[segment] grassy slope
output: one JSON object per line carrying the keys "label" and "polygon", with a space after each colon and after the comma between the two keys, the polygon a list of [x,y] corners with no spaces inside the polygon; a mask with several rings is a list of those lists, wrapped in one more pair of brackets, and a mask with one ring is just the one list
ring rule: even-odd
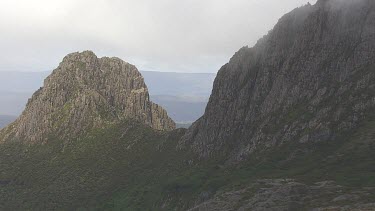
{"label": "grassy slope", "polygon": [[166,156],[171,149],[163,148],[163,143],[167,146],[173,146],[169,143],[181,131],[176,131],[168,135],[155,132],[149,128],[136,124],[123,123],[104,130],[95,131],[83,139],[74,141],[70,146],[62,146],[60,141],[51,142],[46,145],[28,147],[15,144],[2,146],[0,154],[0,166],[1,170],[0,179],[2,185],[0,185],[1,204],[8,209],[30,208],[41,209],[84,207],[95,207],[98,203],[111,197],[116,190],[121,189],[131,190],[136,189],[137,181],[148,183],[167,172],[162,171],[158,172],[154,171],[169,166],[169,160],[156,149],[162,148]]}
{"label": "grassy slope", "polygon": [[[194,159],[189,152],[177,152],[175,149],[177,141],[185,130],[177,130],[169,134],[157,132],[138,124],[127,122],[104,129],[92,132],[84,138],[74,141],[70,146],[64,146],[57,140],[46,145],[27,147],[16,144],[0,146],[0,209],[12,210],[17,209],[71,209],[79,207],[83,209],[147,210],[170,209],[175,207],[184,208],[190,207],[202,192],[211,195],[218,191],[230,190],[243,187],[260,178],[294,178],[309,183],[326,180],[334,180],[341,184],[354,187],[363,186],[375,186],[375,159],[373,155],[375,134],[375,117],[365,122],[360,129],[334,143],[321,143],[321,146],[291,145],[286,145],[273,152],[261,160],[250,160],[236,166],[226,167],[219,161],[207,161],[197,164],[188,164]],[[307,151],[288,160],[289,155],[298,149]]]}

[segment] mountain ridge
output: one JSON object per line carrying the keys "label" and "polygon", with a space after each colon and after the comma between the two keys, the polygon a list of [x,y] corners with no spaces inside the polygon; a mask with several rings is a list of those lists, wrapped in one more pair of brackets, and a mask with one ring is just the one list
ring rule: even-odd
{"label": "mountain ridge", "polygon": [[[160,105],[167,110],[170,117],[176,122],[193,122],[201,116],[208,101],[209,96],[212,89],[212,85],[215,74],[170,73],[168,72],[154,72],[150,73],[146,71],[140,71],[147,85],[151,101]],[[0,113],[17,116],[21,114],[28,100],[32,95],[34,91],[38,89],[43,85],[43,81],[51,72],[4,72],[0,72]],[[168,95],[168,100],[165,96]]]}
{"label": "mountain ridge", "polygon": [[192,146],[201,157],[222,156],[224,148],[233,160],[242,160],[256,151],[278,146],[289,141],[296,141],[301,143],[333,140],[341,134],[354,128],[366,117],[365,113],[375,106],[374,96],[373,73],[375,53],[374,48],[374,2],[365,0],[344,2],[337,0],[324,1],[320,0],[316,5],[308,5],[294,10],[281,18],[276,26],[252,48],[245,47],[240,49],[231,59],[228,63],[221,68],[215,80],[213,91],[204,115],[189,130],[180,143],[180,147]]}
{"label": "mountain ridge", "polygon": [[[0,199],[0,208],[6,210],[36,209],[41,210],[235,210],[375,210],[375,158],[373,154],[375,147],[375,83],[375,6],[375,1],[357,0],[353,1],[333,0],[320,1],[316,4],[299,8],[284,16],[270,33],[259,41],[253,48],[242,47],[219,72],[205,114],[188,129],[178,129],[170,131],[159,131],[140,121],[125,118],[87,131],[87,136],[79,137],[65,146],[63,136],[51,137],[49,144],[30,146],[13,142],[0,143]],[[143,92],[136,85],[135,93]],[[92,77],[104,81],[107,77]],[[101,102],[101,96],[93,101]],[[82,65],[73,65],[73,70]],[[78,77],[79,81],[88,79]],[[88,83],[95,86],[99,83]]]}
{"label": "mountain ridge", "polygon": [[171,130],[175,128],[175,123],[168,117],[167,113],[164,109],[150,101],[147,87],[144,82],[143,78],[134,65],[129,64],[118,58],[112,58],[104,57],[99,59],[92,51],[85,51],[81,53],[72,53],[66,56],[60,64],[44,82],[44,86],[34,93],[27,103],[25,111],[21,115],[16,121],[1,131],[5,140],[15,140],[26,141],[30,143],[41,142],[45,142],[51,134],[61,136],[68,139],[76,137],[85,133],[89,130],[103,126],[122,119],[131,118],[142,122],[157,130]]}

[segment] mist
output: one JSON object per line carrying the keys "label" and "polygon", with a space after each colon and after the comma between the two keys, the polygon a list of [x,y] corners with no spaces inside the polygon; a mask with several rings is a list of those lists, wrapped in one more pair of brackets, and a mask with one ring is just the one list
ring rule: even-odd
{"label": "mist", "polygon": [[216,72],[222,64],[226,63],[234,52],[244,45],[252,45],[270,29],[282,15],[296,7],[306,4],[309,0],[289,0],[285,1],[271,0],[266,1],[254,0],[238,0],[234,1],[214,0],[199,1],[193,0],[174,1],[170,0],[153,1],[149,0],[106,1],[72,0],[37,0],[33,1],[21,0],[14,1],[7,0],[2,2],[0,10],[0,44],[2,48],[0,59],[0,71],[49,71],[55,68],[65,55],[71,52],[87,50],[92,50],[99,56],[115,56],[134,64],[141,70],[154,71],[183,72]]}

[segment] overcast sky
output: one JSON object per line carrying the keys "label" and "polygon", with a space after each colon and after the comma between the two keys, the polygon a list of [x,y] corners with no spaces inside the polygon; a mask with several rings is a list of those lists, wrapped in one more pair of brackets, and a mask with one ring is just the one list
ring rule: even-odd
{"label": "overcast sky", "polygon": [[[216,72],[241,47],[246,45],[253,46],[256,41],[270,30],[281,16],[295,8],[306,4],[309,0],[1,0],[0,11],[0,71],[46,71],[54,69],[67,53],[85,50],[93,50],[99,57],[106,56],[116,56],[135,65],[141,70],[176,72]],[[316,0],[310,0],[313,5]]]}

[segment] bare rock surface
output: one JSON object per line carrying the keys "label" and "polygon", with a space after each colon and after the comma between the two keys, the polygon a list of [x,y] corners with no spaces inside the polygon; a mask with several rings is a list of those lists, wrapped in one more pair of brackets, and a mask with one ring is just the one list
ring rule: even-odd
{"label": "bare rock surface", "polygon": [[34,93],[32,97],[28,102],[26,108],[20,117],[13,123],[0,132],[0,137],[3,141],[16,140],[26,141],[28,143],[41,143],[45,142],[53,135],[67,140],[72,137],[76,137],[89,131],[124,119],[133,119],[141,122],[157,130],[171,130],[175,128],[175,124],[164,109],[150,101],[147,87],[142,76],[135,66],[125,62],[118,58],[107,58],[109,57],[98,58],[92,51],[85,51],[80,53],[72,53],[66,56],[60,64],[44,82],[44,86]]}
{"label": "bare rock surface", "polygon": [[[204,202],[190,209],[190,211],[233,210],[243,211],[247,210],[258,211],[282,211],[301,210],[324,211],[333,210],[338,211],[351,210],[364,211],[375,210],[375,203],[370,203],[372,194],[374,194],[374,190],[365,189],[365,188],[355,190],[338,185],[331,181],[324,181],[309,185],[298,182],[291,179],[264,179],[256,182],[242,189],[218,193],[211,199]],[[343,200],[336,200],[339,198]]]}
{"label": "bare rock surface", "polygon": [[360,122],[366,118],[366,113],[375,108],[375,0],[320,0],[314,5],[308,5],[298,8],[282,17],[274,28],[253,47],[243,47],[218,72],[210,99],[204,115],[192,125],[180,142],[179,148],[191,147],[202,158],[227,155],[234,161],[240,161],[257,152],[275,147],[288,142],[303,144],[334,140],[340,135],[358,126]]}

